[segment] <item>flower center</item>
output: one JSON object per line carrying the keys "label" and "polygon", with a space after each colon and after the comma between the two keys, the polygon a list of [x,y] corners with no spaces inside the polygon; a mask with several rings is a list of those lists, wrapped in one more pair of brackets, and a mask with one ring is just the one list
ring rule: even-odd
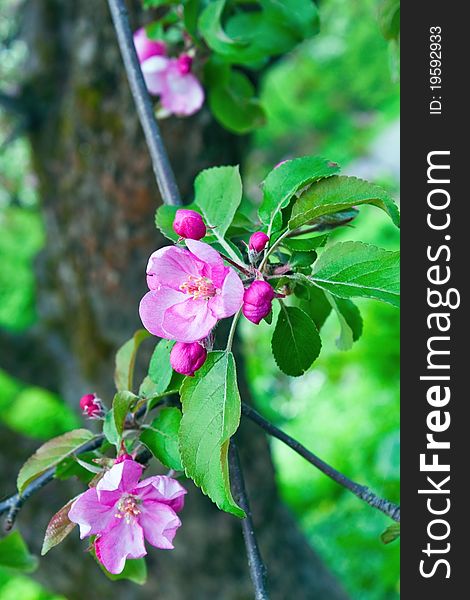
{"label": "flower center", "polygon": [[135,496],[130,494],[122,496],[117,505],[117,511],[114,516],[120,519],[124,518],[128,525],[135,517],[139,515],[141,511],[138,507],[139,501]]}
{"label": "flower center", "polygon": [[187,281],[180,286],[180,290],[190,295],[195,299],[200,299],[207,300],[213,297],[217,294],[217,290],[211,280],[202,276],[198,277],[190,275]]}

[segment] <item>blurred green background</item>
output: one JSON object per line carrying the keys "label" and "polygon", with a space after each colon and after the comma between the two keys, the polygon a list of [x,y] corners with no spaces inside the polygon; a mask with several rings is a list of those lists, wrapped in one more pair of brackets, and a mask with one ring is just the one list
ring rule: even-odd
{"label": "blurred green background", "polygon": [[[376,22],[376,0],[324,0],[321,4],[322,34],[273,66],[263,81],[263,98],[269,114],[268,125],[250,139],[251,151],[243,172],[254,200],[259,196],[258,182],[281,159],[308,154],[320,154],[343,165],[344,171],[380,182],[396,195],[398,191],[398,142],[399,92],[394,73],[393,55]],[[350,352],[338,352],[334,342],[339,333],[337,320],[330,316],[325,324],[324,347],[315,367],[302,379],[288,379],[276,369],[270,353],[267,325],[263,324],[256,328],[245,322],[242,335],[256,352],[249,352],[247,367],[259,411],[345,474],[397,502],[399,498],[399,313],[390,306],[362,300],[359,304],[365,324],[363,335]],[[296,515],[306,535],[355,600],[392,600],[399,597],[398,580],[399,543],[383,546],[379,534],[390,524],[386,517],[369,508],[321,474],[281,444],[273,443],[278,482],[284,498]],[[34,259],[44,241],[34,177],[29,164],[28,144],[23,137],[4,145],[12,130],[0,108],[0,327],[19,331],[32,326],[36,320],[35,299]],[[10,429],[40,441],[77,426],[77,418],[56,395],[41,389],[26,386],[0,370],[0,418]],[[398,233],[379,211],[364,207],[353,226],[335,236],[370,242],[389,249],[398,248]],[[0,600],[57,600],[27,576],[0,571]],[[12,83],[25,51],[20,42],[0,46],[1,81]],[[8,39],[11,23],[0,14],[0,38]],[[32,412],[42,416],[25,428],[23,416]]]}

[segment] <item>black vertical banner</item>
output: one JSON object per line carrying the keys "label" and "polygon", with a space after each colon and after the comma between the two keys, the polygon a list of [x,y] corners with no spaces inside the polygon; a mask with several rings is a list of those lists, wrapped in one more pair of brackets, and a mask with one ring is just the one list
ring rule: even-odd
{"label": "black vertical banner", "polygon": [[469,496],[470,414],[470,399],[465,380],[470,374],[468,340],[470,332],[466,282],[470,274],[470,193],[466,180],[470,175],[470,153],[467,148],[469,132],[468,109],[469,69],[466,65],[470,33],[459,3],[429,1],[401,3],[402,128],[402,181],[401,198],[402,220],[402,476],[402,597],[406,600],[421,598],[452,600],[470,596],[466,582],[470,576],[469,554],[466,541],[470,536]]}

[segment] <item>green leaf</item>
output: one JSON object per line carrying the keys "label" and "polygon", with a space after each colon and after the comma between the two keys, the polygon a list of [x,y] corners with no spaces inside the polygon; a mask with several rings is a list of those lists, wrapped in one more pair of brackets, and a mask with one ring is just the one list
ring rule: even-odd
{"label": "green leaf", "polygon": [[400,537],[400,523],[394,523],[388,527],[381,535],[381,539],[384,544],[388,544],[394,541]]}
{"label": "green leaf", "polygon": [[350,300],[339,298],[335,298],[326,291],[326,297],[337,314],[340,325],[340,335],[336,341],[337,348],[344,351],[351,349],[354,341],[357,341],[362,334],[363,322],[358,307]]}
{"label": "green leaf", "polygon": [[303,193],[295,203],[292,211],[292,215],[289,224],[289,229],[295,229],[312,221],[324,215],[330,214],[345,210],[364,204],[374,205],[386,212],[398,228],[400,222],[398,209],[391,196],[381,187],[358,178],[342,176],[335,176],[316,183]]}
{"label": "green leaf", "polygon": [[140,436],[140,440],[152,453],[160,462],[168,467],[179,471],[183,470],[178,443],[178,435],[182,416],[180,410],[174,406],[161,409],[157,417],[151,424],[151,429],[145,429]]}
{"label": "green leaf", "polygon": [[140,329],[134,333],[132,338],[125,343],[117,352],[115,360],[115,373],[114,378],[116,387],[118,391],[125,390],[132,390],[133,386],[133,377],[136,355],[141,344],[146,338],[150,337],[150,333],[144,329]]}
{"label": "green leaf", "polygon": [[77,525],[69,520],[68,515],[71,506],[75,499],[72,499],[55,514],[51,519],[47,527],[42,547],[41,554],[43,556],[52,548],[56,546],[66,538],[74,528]]}
{"label": "green leaf", "polygon": [[121,439],[121,437],[117,430],[115,422],[113,410],[112,409],[108,411],[105,417],[103,425],[103,433],[110,444],[115,445],[119,450]]}
{"label": "green leaf", "polygon": [[225,128],[238,134],[244,134],[264,125],[266,121],[266,115],[262,105],[257,97],[254,87],[245,74],[230,69],[226,78],[219,78],[216,84],[209,87],[209,105],[214,116]]}
{"label": "green leaf", "polygon": [[224,24],[222,21],[227,3],[223,0],[216,0],[207,4],[198,21],[198,27],[208,46],[226,61],[258,68],[264,65],[269,57],[287,52],[305,38],[310,36],[318,31],[318,14],[314,3],[309,0],[291,0],[287,6],[277,0],[261,0],[258,4],[259,9],[244,11],[239,8],[231,14],[229,10]]}
{"label": "green leaf", "polygon": [[[296,295],[301,298],[300,307],[303,311],[307,313],[314,322],[319,332],[332,310],[332,307],[326,296],[325,292],[321,289],[311,285],[307,285],[309,287],[301,286],[302,293],[299,293],[298,286],[294,290]],[[306,298],[304,297],[303,290],[307,290]]]}
{"label": "green leaf", "polygon": [[38,559],[30,553],[26,544],[19,531],[14,531],[1,539],[0,540],[0,567],[28,573],[33,572],[38,567]]}
{"label": "green leaf", "polygon": [[161,339],[158,343],[153,353],[150,361],[148,374],[150,378],[155,385],[155,391],[157,394],[161,394],[166,391],[173,375],[173,371],[170,362],[170,354],[175,342],[170,340],[165,340]]}
{"label": "green leaf", "polygon": [[242,49],[247,43],[238,43],[227,35],[222,26],[222,17],[226,2],[223,0],[214,0],[208,4],[200,16],[198,23],[199,30],[210,48],[215,51],[223,55],[231,52],[235,49]]}
{"label": "green leaf", "polygon": [[[92,461],[99,456],[96,451],[89,452],[80,453],[79,458],[73,455],[66,458],[57,465],[55,471],[54,478],[61,480],[66,480],[72,477],[76,477],[83,483],[87,484],[92,480],[94,475],[90,471],[91,467],[96,466]],[[87,468],[83,467],[86,463]]]}
{"label": "green leaf", "polygon": [[360,297],[371,298],[389,303],[395,306],[399,306],[400,282],[400,274],[399,267],[400,253],[388,251],[375,246],[358,242],[341,242],[326,249],[314,264],[311,277],[305,278],[318,286],[336,296],[343,298]]}
{"label": "green leaf", "polygon": [[155,222],[156,226],[164,236],[171,240],[171,241],[176,242],[179,238],[178,234],[173,230],[173,224],[176,212],[178,210],[179,206],[161,205],[157,210],[155,216]]}
{"label": "green leaf", "polygon": [[290,0],[287,2],[279,2],[279,0],[261,0],[261,3],[274,19],[285,26],[288,25],[297,35],[299,40],[308,38],[316,34],[319,29],[319,21],[318,10],[315,3],[310,0]]}
{"label": "green leaf", "polygon": [[242,198],[242,184],[238,166],[224,166],[207,169],[200,172],[195,181],[195,202],[200,209],[206,221],[206,225],[213,228],[212,232],[219,241],[223,242],[225,234],[233,219]]}
{"label": "green leaf", "polygon": [[101,570],[106,576],[106,577],[112,581],[129,580],[139,585],[145,585],[147,578],[147,567],[145,558],[133,559],[127,559],[123,571],[119,574],[111,574],[96,557],[94,550],[92,549],[90,553],[98,564]]}
{"label": "green leaf", "polygon": [[393,40],[398,38],[400,34],[400,0],[382,0],[379,5],[378,10],[378,19],[380,28],[385,39],[389,40]]}
{"label": "green leaf", "polygon": [[45,471],[59,463],[65,458],[77,450],[84,444],[88,442],[94,438],[94,434],[90,431],[85,429],[77,429],[52,439],[41,446],[24,464],[20,470],[17,480],[17,485],[20,495],[29,483],[40,475]]}
{"label": "green leaf", "polygon": [[236,504],[231,494],[229,478],[228,457],[229,440],[240,424],[241,403],[237,385],[235,361],[231,353],[218,351],[209,353],[206,361],[202,368],[196,372],[195,376],[186,378],[181,389],[181,399],[183,411],[179,434],[180,453],[185,472],[216,504],[219,508],[242,518],[246,515]]}
{"label": "green leaf", "polygon": [[137,401],[139,397],[128,391],[120,391],[114,396],[112,409],[115,427],[118,435],[121,437],[123,432],[126,418],[131,409]]}
{"label": "green leaf", "polygon": [[313,264],[317,258],[317,254],[314,250],[310,252],[294,252],[289,260],[289,264],[295,269],[309,266]]}
{"label": "green leaf", "polygon": [[318,356],[321,348],[321,340],[316,327],[311,318],[299,308],[286,306],[281,302],[281,308],[272,339],[272,350],[276,363],[283,372],[291,376],[300,376],[307,370]]}
{"label": "green leaf", "polygon": [[259,208],[259,214],[261,221],[269,227],[270,231],[275,231],[280,228],[281,220],[281,211],[287,206],[294,195],[302,188],[325,177],[329,177],[339,171],[339,166],[335,163],[316,156],[307,156],[287,161],[274,168],[267,176],[263,185],[263,200]]}
{"label": "green leaf", "polygon": [[317,235],[313,237],[305,237],[287,238],[283,240],[282,245],[292,251],[301,252],[305,252],[315,250],[325,245],[328,238],[328,234],[321,235]]}

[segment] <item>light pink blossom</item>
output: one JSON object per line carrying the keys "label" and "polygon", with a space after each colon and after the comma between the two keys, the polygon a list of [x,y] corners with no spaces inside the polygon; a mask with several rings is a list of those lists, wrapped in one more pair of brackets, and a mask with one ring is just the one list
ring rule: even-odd
{"label": "light pink blossom", "polygon": [[133,37],[135,46],[139,61],[141,63],[149,58],[153,56],[164,56],[166,53],[166,46],[165,42],[158,40],[153,40],[148,37],[145,28],[140,28],[135,32]]}
{"label": "light pink blossom", "polygon": [[182,55],[177,59],[172,59],[168,65],[166,70],[161,93],[161,101],[162,107],[170,113],[180,116],[188,116],[193,114],[200,109],[204,101],[204,91],[199,81],[191,71],[192,58],[187,55]]}
{"label": "light pink blossom", "polygon": [[147,88],[150,94],[157,96],[161,94],[164,90],[167,73],[171,60],[164,56],[152,56],[141,63],[141,68]]}
{"label": "light pink blossom", "polygon": [[183,509],[185,489],[174,479],[164,476],[153,476],[139,482],[144,467],[133,460],[125,460],[116,464],[104,475],[95,488],[91,488],[82,494],[74,501],[68,514],[70,521],[78,524],[80,529],[80,537],[96,536],[94,545],[97,558],[111,574],[120,574],[124,568],[126,560],[140,558],[147,554],[144,539],[152,545],[162,549],[173,549],[173,537],[182,523],[175,513]]}
{"label": "light pink blossom", "polygon": [[141,301],[139,311],[142,322],[146,329],[158,337],[189,343],[201,340],[207,336],[219,320],[233,315],[242,307],[244,288],[241,280],[232,268],[225,266],[218,252],[203,242],[187,239],[186,243],[187,249],[175,246],[171,246],[159,249],[151,255],[147,269],[147,282],[150,290]]}

